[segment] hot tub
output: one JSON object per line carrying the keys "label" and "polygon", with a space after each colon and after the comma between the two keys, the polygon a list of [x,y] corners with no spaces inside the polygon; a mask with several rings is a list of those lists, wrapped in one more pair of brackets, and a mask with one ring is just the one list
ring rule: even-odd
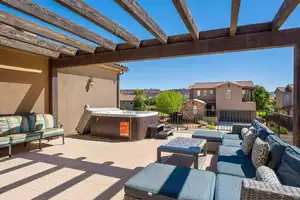
{"label": "hot tub", "polygon": [[130,140],[140,140],[146,138],[148,135],[148,126],[151,124],[156,124],[158,121],[158,112],[138,111],[133,111],[113,110],[110,111],[103,111],[95,112],[91,113],[91,134],[97,136],[113,138],[126,138]]}

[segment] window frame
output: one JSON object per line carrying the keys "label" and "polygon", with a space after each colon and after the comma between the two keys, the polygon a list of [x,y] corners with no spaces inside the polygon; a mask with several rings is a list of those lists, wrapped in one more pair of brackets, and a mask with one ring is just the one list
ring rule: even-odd
{"label": "window frame", "polygon": [[[225,99],[230,100],[232,99],[232,91],[230,89],[226,89],[225,94]],[[229,97],[228,95],[229,93]]]}

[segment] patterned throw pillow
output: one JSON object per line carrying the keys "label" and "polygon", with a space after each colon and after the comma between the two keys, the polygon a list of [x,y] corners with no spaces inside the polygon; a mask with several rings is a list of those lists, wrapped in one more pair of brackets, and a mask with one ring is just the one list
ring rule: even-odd
{"label": "patterned throw pillow", "polygon": [[249,130],[248,128],[242,128],[241,131],[241,135],[244,140],[244,137]]}
{"label": "patterned throw pillow", "polygon": [[252,126],[248,128],[250,129],[248,130],[250,130],[254,133],[257,134],[257,130]]}
{"label": "patterned throw pillow", "polygon": [[281,184],[280,181],[279,181],[277,176],[274,171],[270,168],[266,166],[261,166],[257,169],[256,173],[256,177],[257,181],[267,182],[271,184]]}
{"label": "patterned throw pillow", "polygon": [[242,151],[243,151],[245,155],[249,155],[249,154],[251,151],[254,143],[257,136],[257,135],[252,132],[253,131],[249,131],[245,134],[244,139],[242,145]]}
{"label": "patterned throw pillow", "polygon": [[269,144],[266,142],[265,142],[259,138],[256,138],[256,139],[253,145],[252,154],[251,156],[252,162],[255,168],[259,168],[261,166],[266,165],[268,159],[269,149]]}

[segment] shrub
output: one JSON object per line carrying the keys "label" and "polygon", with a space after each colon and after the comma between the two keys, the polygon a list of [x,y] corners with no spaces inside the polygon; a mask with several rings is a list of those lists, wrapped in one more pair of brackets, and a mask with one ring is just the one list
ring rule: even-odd
{"label": "shrub", "polygon": [[268,125],[270,129],[273,128],[277,128],[277,124],[275,122],[271,121],[268,123]]}
{"label": "shrub", "polygon": [[207,126],[208,124],[206,121],[202,120],[197,120],[197,124],[199,124],[201,126]]}
{"label": "shrub", "polygon": [[168,91],[166,91],[159,93],[156,97],[156,106],[158,110],[163,110],[167,112],[169,114],[180,111],[182,109],[183,99],[183,95],[178,92],[172,90]]}
{"label": "shrub", "polygon": [[208,127],[210,129],[216,129],[215,126],[215,124],[214,123],[210,123]]}
{"label": "shrub", "polygon": [[121,110],[127,110],[126,107],[122,106],[124,107],[121,107]]}
{"label": "shrub", "polygon": [[282,127],[280,127],[280,134],[282,134],[287,135],[289,132],[286,128]]}

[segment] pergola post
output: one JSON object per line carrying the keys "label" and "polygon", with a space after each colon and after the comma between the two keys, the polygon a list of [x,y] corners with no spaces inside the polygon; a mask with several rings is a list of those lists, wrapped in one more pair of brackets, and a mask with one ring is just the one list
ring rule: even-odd
{"label": "pergola post", "polygon": [[58,75],[57,68],[54,68],[52,64],[52,62],[50,59],[49,64],[49,91],[50,89],[49,96],[50,112],[53,116],[54,117],[55,127],[58,127]]}
{"label": "pergola post", "polygon": [[293,128],[294,130],[293,135],[294,133],[293,141],[294,145],[299,147],[300,145],[300,44],[296,44],[294,48],[294,80],[293,99],[294,108],[293,113]]}
{"label": "pergola post", "polygon": [[121,73],[117,74],[117,108],[120,108],[120,74]]}

